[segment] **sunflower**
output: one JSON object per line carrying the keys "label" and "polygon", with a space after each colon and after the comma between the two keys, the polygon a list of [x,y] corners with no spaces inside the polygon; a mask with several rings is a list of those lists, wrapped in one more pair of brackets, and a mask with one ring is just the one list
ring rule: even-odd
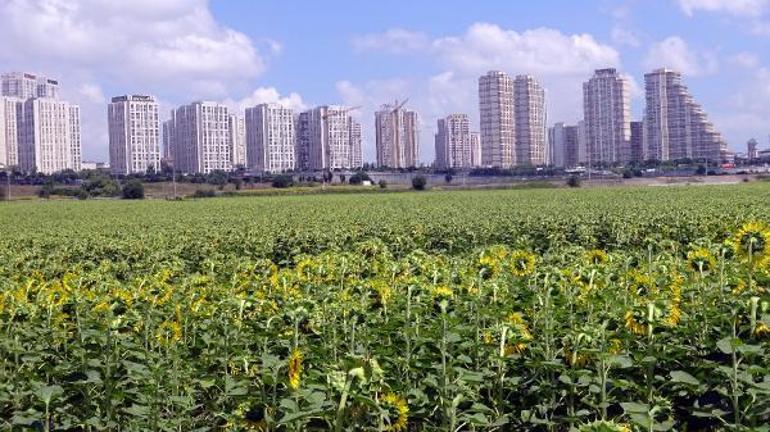
{"label": "sunflower", "polygon": [[510,253],[510,264],[511,272],[514,276],[521,277],[527,276],[534,272],[536,258],[532,253],[524,251],[518,250]]}
{"label": "sunflower", "polygon": [[592,265],[600,265],[608,262],[609,258],[608,254],[604,251],[599,249],[593,249],[585,252],[584,257],[587,262]]}
{"label": "sunflower", "polygon": [[181,326],[179,322],[175,320],[174,321],[166,320],[159,327],[156,333],[156,339],[160,345],[171,345],[181,340],[182,334],[182,330]]}
{"label": "sunflower", "polygon": [[647,326],[639,322],[634,315],[634,313],[632,310],[628,310],[625,314],[624,319],[625,328],[635,335],[642,336],[647,333]]}
{"label": "sunflower", "polygon": [[751,265],[757,262],[761,262],[770,255],[770,228],[763,222],[754,221],[744,224],[728,241],[736,255]]}
{"label": "sunflower", "polygon": [[716,268],[716,260],[713,254],[706,248],[699,248],[691,251],[687,254],[687,259],[689,267],[692,271],[705,273],[711,271]]}
{"label": "sunflower", "polygon": [[433,287],[432,292],[433,297],[438,301],[446,300],[450,300],[454,295],[453,291],[448,287],[444,285]]}
{"label": "sunflower", "polygon": [[302,370],[303,369],[302,364],[303,357],[301,352],[299,349],[295,348],[292,352],[289,358],[288,363],[288,373],[289,387],[294,390],[297,390],[300,386]]}
{"label": "sunflower", "polygon": [[404,398],[392,393],[388,393],[382,397],[382,407],[386,410],[389,424],[383,430],[397,432],[405,431],[407,427],[409,411],[409,407],[407,402]]}
{"label": "sunflower", "polygon": [[632,429],[628,425],[624,424],[617,423],[609,421],[603,421],[599,420],[588,424],[585,424],[579,427],[578,432],[632,432]]}
{"label": "sunflower", "polygon": [[770,335],[770,326],[764,322],[759,321],[761,322],[758,322],[754,330],[754,335],[759,337],[764,336]]}
{"label": "sunflower", "polygon": [[509,255],[508,249],[504,246],[496,245],[497,246],[492,246],[482,251],[479,257],[478,262],[479,271],[482,272],[483,277],[487,278],[491,277],[499,272],[503,262]]}

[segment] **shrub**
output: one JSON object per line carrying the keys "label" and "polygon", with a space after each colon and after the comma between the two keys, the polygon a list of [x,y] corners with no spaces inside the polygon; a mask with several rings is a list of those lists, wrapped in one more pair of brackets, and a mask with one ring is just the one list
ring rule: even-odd
{"label": "shrub", "polygon": [[272,188],[286,188],[290,187],[294,184],[293,177],[288,175],[279,175],[273,179],[272,184]]}
{"label": "shrub", "polygon": [[581,181],[579,177],[575,176],[571,176],[567,181],[567,185],[572,188],[577,188],[581,186]]}
{"label": "shrub", "polygon": [[387,187],[387,182],[384,180],[380,180],[378,183],[379,187],[382,189],[386,189]]}
{"label": "shrub", "polygon": [[199,189],[195,191],[195,192],[192,196],[195,198],[211,198],[216,196],[216,192],[213,190],[203,190]]}
{"label": "shrub", "polygon": [[414,190],[416,190],[421,191],[425,189],[427,184],[427,179],[423,176],[417,176],[412,178],[412,186]]}
{"label": "shrub", "polygon": [[137,200],[144,199],[144,188],[143,184],[140,180],[136,179],[131,179],[124,184],[122,191],[122,198],[130,200]]}
{"label": "shrub", "polygon": [[367,173],[363,172],[358,172],[354,174],[348,180],[351,185],[359,185],[368,180],[371,181],[371,179]]}
{"label": "shrub", "polygon": [[452,182],[453,178],[453,175],[451,173],[447,173],[444,178],[446,183],[448,184]]}

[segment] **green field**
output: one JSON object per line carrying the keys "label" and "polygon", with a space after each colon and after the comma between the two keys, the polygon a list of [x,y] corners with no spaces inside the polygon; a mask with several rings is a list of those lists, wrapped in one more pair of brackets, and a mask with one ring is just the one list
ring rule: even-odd
{"label": "green field", "polygon": [[177,201],[41,201],[0,204],[0,430],[125,431],[257,430],[538,431],[769,430],[770,414],[770,249],[770,183],[755,183],[730,186],[479,191],[226,198]]}

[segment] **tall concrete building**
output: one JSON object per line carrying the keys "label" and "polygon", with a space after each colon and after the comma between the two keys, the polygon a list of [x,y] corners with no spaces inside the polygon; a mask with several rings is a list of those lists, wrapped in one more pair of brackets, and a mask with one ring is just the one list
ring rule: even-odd
{"label": "tall concrete building", "polygon": [[551,164],[558,168],[573,168],[580,165],[580,151],[579,126],[569,126],[562,123],[556,123],[553,127],[549,128],[549,145],[552,151],[552,155]]}
{"label": "tall concrete building", "polygon": [[646,108],[644,121],[645,159],[664,161],[688,158],[698,160],[720,161],[727,150],[727,146],[721,135],[710,121],[701,106],[695,102],[687,87],[682,82],[681,73],[665,69],[659,69],[645,75]]}
{"label": "tall concrete building", "polygon": [[747,158],[751,160],[758,159],[759,157],[758,142],[757,140],[752,138],[747,143]]}
{"label": "tall concrete building", "polygon": [[175,117],[176,111],[172,109],[170,118],[162,123],[162,156],[165,161],[169,163],[173,164],[173,141],[175,121]]}
{"label": "tall concrete building", "polygon": [[46,77],[28,73],[20,72],[12,72],[0,75],[0,93],[4,96],[9,96],[25,100],[33,98],[46,98],[59,99],[59,84],[57,80],[50,79]]}
{"label": "tall concrete building", "polygon": [[292,109],[286,108],[278,104],[262,104],[246,109],[245,122],[246,126],[248,169],[257,172],[279,173],[294,170],[296,166],[295,152],[296,140],[294,113]]}
{"label": "tall concrete building", "polygon": [[199,101],[177,108],[174,117],[173,134],[171,138],[172,159],[176,170],[183,173],[202,173],[207,174],[216,170],[230,171],[232,168],[230,122],[230,113],[228,107],[220,103]]}
{"label": "tall concrete building", "polygon": [[623,163],[630,161],[630,129],[631,115],[629,82],[613,68],[596,70],[591,79],[583,85],[584,101],[584,117],[586,129],[587,148],[590,165],[602,164]]}
{"label": "tall concrete building", "polygon": [[589,160],[588,140],[586,124],[585,120],[580,120],[577,125],[578,141],[578,162],[583,165],[588,164]]}
{"label": "tall concrete building", "polygon": [[644,162],[644,123],[641,121],[634,121],[636,122],[631,122],[630,157],[631,162]]}
{"label": "tall concrete building", "polygon": [[0,113],[3,117],[0,126],[0,147],[4,148],[0,159],[10,166],[16,165],[22,170],[28,172],[35,171],[48,174],[68,169],[80,170],[82,157],[80,119],[80,110],[78,106],[59,100],[59,84],[57,80],[22,72],[0,74]]}
{"label": "tall concrete building", "polygon": [[472,167],[471,154],[471,138],[469,117],[465,114],[454,114],[437,121],[437,133],[435,136],[435,152],[436,154],[434,166],[438,169],[467,169]]}
{"label": "tall concrete building", "polygon": [[229,119],[230,127],[230,139],[232,147],[231,150],[232,164],[233,168],[240,167],[247,168],[247,146],[246,139],[245,118],[238,115],[232,114]]}
{"label": "tall concrete building", "polygon": [[349,115],[350,108],[339,106],[321,106],[301,113],[297,120],[297,146],[296,150],[297,158],[296,169],[316,171],[340,169],[352,169],[358,167],[361,159],[361,131],[360,124]]}
{"label": "tall concrete building", "polygon": [[377,162],[378,167],[399,168],[408,168],[417,166],[419,162],[419,145],[420,123],[418,114],[414,111],[403,109],[403,103],[394,105],[386,104],[381,107],[379,111],[375,113],[375,126]]}
{"label": "tall concrete building", "polygon": [[112,98],[111,102],[108,106],[108,119],[110,166],[114,174],[125,175],[135,173],[145,173],[151,168],[156,171],[160,171],[160,140],[159,107],[155,97],[146,95],[126,95]]}
{"label": "tall concrete building", "polygon": [[23,101],[17,98],[11,97],[0,96],[0,165],[4,167],[14,167],[19,165],[18,156],[19,124],[20,113],[23,106]]}
{"label": "tall concrete building", "polygon": [[514,89],[513,80],[506,73],[499,71],[490,71],[479,79],[480,133],[482,153],[482,167],[510,168],[516,163],[514,150],[515,136],[515,123],[513,99]]}
{"label": "tall concrete building", "polygon": [[26,100],[23,104],[19,125],[18,160],[21,171],[30,172],[35,171],[46,174],[50,174],[69,169],[79,171],[81,164],[80,117],[79,108],[66,102],[51,98],[35,98]]}
{"label": "tall concrete building", "polygon": [[471,132],[470,135],[471,159],[471,167],[482,167],[482,150],[480,132]]}
{"label": "tall concrete building", "polygon": [[515,164],[521,166],[531,166],[546,165],[548,158],[548,154],[546,142],[547,138],[545,91],[533,77],[528,75],[518,75],[514,80],[514,111],[515,137],[514,142]]}

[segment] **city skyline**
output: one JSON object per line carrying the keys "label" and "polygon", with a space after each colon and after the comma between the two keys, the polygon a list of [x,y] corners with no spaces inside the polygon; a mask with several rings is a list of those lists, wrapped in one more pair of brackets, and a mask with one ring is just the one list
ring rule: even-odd
{"label": "city skyline", "polygon": [[[408,98],[426,125],[435,125],[437,119],[458,111],[469,113],[472,129],[478,130],[478,114],[475,108],[476,78],[491,69],[536,76],[550,96],[548,104],[549,123],[575,124],[582,116],[581,85],[595,69],[613,67],[633,78],[631,82],[632,119],[641,119],[644,107],[643,74],[663,66],[683,72],[691,90],[734,151],[744,151],[746,141],[753,137],[765,148],[769,131],[770,106],[761,102],[770,96],[770,55],[765,48],[770,10],[763,2],[735,2],[720,0],[587,1],[583,2],[550,1],[537,4],[504,4],[496,1],[460,2],[439,10],[430,4],[403,3],[405,7],[342,1],[288,10],[282,2],[207,1],[96,3],[81,7],[80,1],[68,0],[52,4],[34,0],[4,2],[0,7],[0,38],[8,42],[0,48],[0,70],[24,70],[57,77],[65,84],[63,99],[82,106],[84,158],[106,160],[107,125],[103,108],[111,95],[152,93],[158,97],[162,114],[192,100],[216,100],[238,109],[264,102],[284,102],[297,111],[326,103],[364,107],[354,114],[364,126],[364,160],[375,160],[374,132],[369,120],[383,101]],[[433,145],[423,145],[421,162],[433,161]],[[422,143],[432,143],[434,127],[425,127],[420,135]],[[296,27],[313,33],[312,40]]]}

